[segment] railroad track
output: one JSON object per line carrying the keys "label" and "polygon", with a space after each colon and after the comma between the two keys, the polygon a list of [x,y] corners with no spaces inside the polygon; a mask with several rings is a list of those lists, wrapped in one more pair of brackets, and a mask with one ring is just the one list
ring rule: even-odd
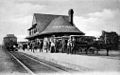
{"label": "railroad track", "polygon": [[28,73],[32,75],[36,75],[38,73],[68,73],[68,71],[66,71],[66,70],[59,67],[54,66],[43,62],[36,59],[25,54],[17,52],[9,52],[10,55],[24,68]]}

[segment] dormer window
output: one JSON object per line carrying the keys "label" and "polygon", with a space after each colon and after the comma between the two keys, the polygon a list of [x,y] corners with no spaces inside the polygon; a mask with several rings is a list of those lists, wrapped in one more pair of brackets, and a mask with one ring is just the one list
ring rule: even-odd
{"label": "dormer window", "polygon": [[37,28],[35,28],[35,32],[37,32]]}
{"label": "dormer window", "polygon": [[32,36],[33,34],[33,28],[32,30]]}
{"label": "dormer window", "polygon": [[29,32],[29,35],[31,35],[31,29]]}
{"label": "dormer window", "polygon": [[36,29],[34,27],[34,33],[36,33]]}

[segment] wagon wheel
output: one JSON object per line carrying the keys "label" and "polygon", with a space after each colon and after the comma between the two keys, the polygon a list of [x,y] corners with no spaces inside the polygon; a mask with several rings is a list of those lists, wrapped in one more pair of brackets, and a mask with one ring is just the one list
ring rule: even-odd
{"label": "wagon wheel", "polygon": [[82,52],[82,48],[79,46],[77,46],[73,49],[75,49],[75,53],[76,53],[79,52],[77,53]]}
{"label": "wagon wheel", "polygon": [[83,51],[82,47],[80,47],[79,46],[78,51],[82,53]]}
{"label": "wagon wheel", "polygon": [[96,49],[97,51],[97,48],[92,46],[91,47],[90,46],[88,50],[91,52],[92,52],[93,55],[95,52]]}

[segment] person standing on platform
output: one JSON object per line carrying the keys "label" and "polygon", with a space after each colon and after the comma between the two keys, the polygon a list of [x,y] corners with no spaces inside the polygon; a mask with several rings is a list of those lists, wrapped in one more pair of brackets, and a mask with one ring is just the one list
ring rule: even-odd
{"label": "person standing on platform", "polygon": [[43,41],[41,41],[40,48],[41,52],[43,52]]}
{"label": "person standing on platform", "polygon": [[75,45],[75,41],[76,41],[74,37],[73,36],[71,43],[72,43],[71,48],[71,52],[73,55],[74,51],[76,54]]}
{"label": "person standing on platform", "polygon": [[32,45],[33,54],[35,51],[34,52],[35,49],[35,42],[33,42]]}
{"label": "person standing on platform", "polygon": [[49,43],[48,38],[44,38],[43,45],[43,51],[49,52],[48,51],[49,47]]}
{"label": "person standing on platform", "polygon": [[38,46],[39,50],[39,52],[43,51],[41,49],[41,42],[42,44],[41,40],[39,40],[38,44],[39,48]]}
{"label": "person standing on platform", "polygon": [[71,40],[69,38],[67,45],[67,52],[68,54],[71,53]]}
{"label": "person standing on platform", "polygon": [[50,51],[53,53],[54,51],[55,53],[55,45],[54,41],[51,41]]}
{"label": "person standing on platform", "polygon": [[62,39],[62,54],[65,50],[65,39]]}
{"label": "person standing on platform", "polygon": [[54,37],[56,36],[52,36],[50,40],[50,52],[53,52],[51,53],[56,52],[56,47],[55,49],[56,44],[55,46],[56,39]]}
{"label": "person standing on platform", "polygon": [[30,49],[32,53],[32,42],[30,42]]}

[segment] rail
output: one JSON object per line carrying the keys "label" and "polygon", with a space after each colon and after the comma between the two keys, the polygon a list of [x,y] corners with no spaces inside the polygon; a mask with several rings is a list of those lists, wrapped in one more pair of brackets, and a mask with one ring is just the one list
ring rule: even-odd
{"label": "rail", "polygon": [[18,59],[17,60],[17,56],[16,58],[12,53],[8,52],[20,65],[30,74],[33,75],[37,75],[33,72],[26,66]]}
{"label": "rail", "polygon": [[56,71],[62,72],[66,72],[66,71],[57,67],[55,67],[51,65],[44,63],[31,57],[27,55],[23,55],[22,53],[22,55],[34,61],[36,61],[36,62],[41,64],[52,69]]}
{"label": "rail", "polygon": [[[53,65],[51,65],[49,64],[36,59],[27,55],[20,53],[20,56],[24,56],[26,58],[31,60],[35,62],[43,65],[50,68],[55,71],[57,72],[64,73],[70,73],[64,69],[57,67]],[[28,68],[30,67],[25,65],[27,64],[21,61],[23,60],[21,60],[15,55],[17,53],[16,51],[15,54],[13,52],[13,55],[12,52],[9,52],[12,57],[18,62],[20,63],[20,64],[26,71],[32,75],[35,75],[35,72],[31,70],[33,69]]]}

